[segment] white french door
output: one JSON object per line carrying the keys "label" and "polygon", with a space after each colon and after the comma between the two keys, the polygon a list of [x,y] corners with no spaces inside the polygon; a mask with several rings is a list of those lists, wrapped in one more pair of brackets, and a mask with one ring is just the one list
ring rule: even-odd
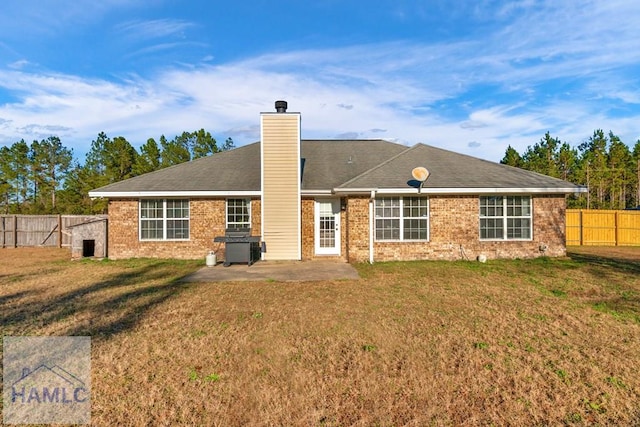
{"label": "white french door", "polygon": [[317,199],[315,205],[315,251],[316,255],[340,255],[340,199]]}

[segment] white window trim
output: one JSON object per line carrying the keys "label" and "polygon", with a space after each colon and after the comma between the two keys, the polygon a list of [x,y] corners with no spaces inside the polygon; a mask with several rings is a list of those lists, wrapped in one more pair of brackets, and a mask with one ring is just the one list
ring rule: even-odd
{"label": "white window trim", "polygon": [[[138,200],[138,220],[139,242],[144,242],[178,241],[190,241],[191,231],[190,212],[191,214],[190,199],[180,198],[145,198]],[[189,225],[189,238],[179,238],[167,239],[167,200],[186,200],[188,204],[189,214],[188,218],[169,218],[172,220],[187,220]],[[142,238],[142,220],[159,220],[157,219],[148,219],[142,218],[142,200],[161,200],[163,208],[162,227],[163,238],[157,239]]]}
{"label": "white window trim", "polygon": [[[242,197],[230,197],[225,200],[225,220],[226,228],[237,227],[241,226],[243,228],[252,228],[252,214],[251,210],[252,206],[252,201],[250,198]],[[249,221],[248,226],[243,223],[229,223],[229,200],[245,200],[247,204],[248,215]]]}
{"label": "white window trim", "polygon": [[[483,195],[478,198],[478,210],[479,214],[478,231],[479,240],[484,242],[495,241],[533,241],[533,198],[529,195],[501,195],[491,196]],[[502,197],[503,216],[484,216],[480,215],[481,203],[481,197]],[[482,232],[480,222],[481,219],[487,219],[485,218],[498,219],[502,219],[503,238],[481,238]],[[525,197],[529,198],[529,215],[521,216],[507,216],[507,197]],[[529,238],[508,238],[507,219],[529,219]]]}
{"label": "white window trim", "polygon": [[[379,217],[375,215],[376,206],[374,201],[373,211],[374,219],[373,225],[374,241],[382,243],[413,242],[430,242],[430,227],[431,223],[430,218],[430,201],[428,197],[419,197],[414,195],[410,196],[385,196],[382,198],[399,198],[399,217]],[[427,206],[426,205],[427,213],[426,219],[427,221],[427,225],[426,230],[427,234],[426,239],[404,239],[404,219],[425,219],[425,217],[404,217],[404,198],[422,198],[426,200]],[[374,222],[378,219],[399,219],[399,233],[400,239],[377,239],[377,228]]]}

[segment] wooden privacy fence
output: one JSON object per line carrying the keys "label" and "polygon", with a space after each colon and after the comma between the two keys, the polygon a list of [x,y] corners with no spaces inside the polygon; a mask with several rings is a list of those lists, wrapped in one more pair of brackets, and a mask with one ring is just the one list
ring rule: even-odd
{"label": "wooden privacy fence", "polygon": [[0,248],[7,248],[41,246],[58,247],[66,247],[71,246],[71,233],[68,227],[90,221],[100,216],[74,215],[0,215]]}
{"label": "wooden privacy fence", "polygon": [[599,210],[577,209],[566,209],[566,245],[573,245],[629,246],[640,245],[640,211],[630,210]]}

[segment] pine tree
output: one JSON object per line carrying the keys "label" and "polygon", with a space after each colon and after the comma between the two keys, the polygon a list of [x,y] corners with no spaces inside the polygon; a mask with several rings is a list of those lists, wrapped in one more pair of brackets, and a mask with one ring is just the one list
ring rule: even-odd
{"label": "pine tree", "polygon": [[141,146],[140,151],[133,168],[133,173],[135,176],[161,169],[161,151],[155,139],[149,138],[145,144]]}
{"label": "pine tree", "polygon": [[608,170],[610,186],[609,187],[609,206],[614,209],[624,209],[631,200],[629,198],[633,191],[629,178],[632,162],[632,156],[628,147],[617,136],[610,132],[609,137],[610,144],[608,154]]}
{"label": "pine tree", "polygon": [[192,158],[195,159],[213,154],[219,151],[216,140],[212,137],[210,133],[205,131],[204,129],[199,129],[201,130],[196,131],[191,134],[194,141],[192,148]]}
{"label": "pine tree", "polygon": [[0,148],[0,212],[5,214],[9,213],[11,205],[11,199],[14,189],[11,183],[11,168],[10,162],[11,152],[9,147],[4,146]]}
{"label": "pine tree", "polygon": [[117,182],[129,178],[133,176],[133,168],[138,156],[137,152],[133,146],[122,136],[118,136],[111,140],[107,140],[104,147],[104,151],[102,154],[103,163],[105,167],[105,172],[109,183]]}
{"label": "pine tree", "polygon": [[163,134],[160,138],[161,154],[161,166],[166,167],[186,162],[191,159],[187,138],[177,137],[170,141],[167,141]]}
{"label": "pine tree", "polygon": [[522,157],[522,163],[524,168],[530,170],[550,176],[555,177],[559,177],[560,175],[558,166],[556,162],[558,155],[558,150],[561,144],[557,138],[552,138],[549,132],[546,132],[543,138],[537,143],[533,147],[529,147]]}
{"label": "pine tree", "polygon": [[230,150],[236,148],[234,142],[231,137],[230,137],[226,139],[225,142],[221,148],[220,151],[225,151]]}
{"label": "pine tree", "polygon": [[[632,180],[632,184],[635,188],[635,193],[631,206],[640,207],[640,139],[638,139],[635,144],[633,148],[632,155],[632,170],[631,175],[633,176]],[[633,171],[635,165],[635,174]]]}
{"label": "pine tree", "polygon": [[588,140],[582,143],[578,147],[581,153],[582,170],[581,171],[589,190],[587,194],[587,208],[591,208],[602,209],[606,207],[605,200],[605,194],[607,186],[607,149],[608,141],[602,130],[598,128]]}
{"label": "pine tree", "polygon": [[505,156],[500,161],[500,163],[516,167],[522,167],[522,158],[518,152],[510,145],[506,148]]}

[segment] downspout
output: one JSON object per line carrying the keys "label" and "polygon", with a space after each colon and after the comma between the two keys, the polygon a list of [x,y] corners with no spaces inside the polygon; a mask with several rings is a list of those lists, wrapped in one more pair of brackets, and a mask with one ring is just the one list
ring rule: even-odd
{"label": "downspout", "polygon": [[375,231],[374,227],[375,221],[374,214],[374,210],[375,190],[372,190],[369,202],[369,260],[370,264],[374,264],[374,231]]}
{"label": "downspout", "polygon": [[[350,235],[349,230],[350,226],[349,219],[349,212],[348,205],[349,199],[347,196],[345,199],[345,216],[344,221],[346,229],[345,232],[345,241],[346,239],[345,247],[347,262],[349,263],[351,262],[350,251]],[[339,231],[342,233],[342,226]],[[341,200],[341,210],[342,208],[342,198]],[[342,215],[341,218],[342,221]]]}

